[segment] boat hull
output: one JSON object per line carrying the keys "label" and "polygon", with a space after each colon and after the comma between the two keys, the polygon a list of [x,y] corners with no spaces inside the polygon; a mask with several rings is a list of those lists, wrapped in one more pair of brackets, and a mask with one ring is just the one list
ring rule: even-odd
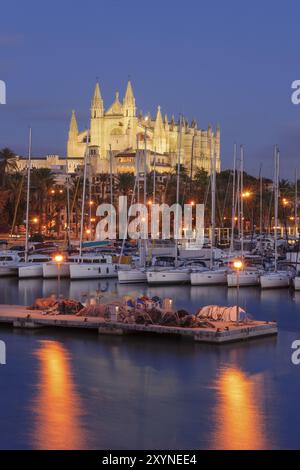
{"label": "boat hull", "polygon": [[69,277],[70,275],[70,267],[69,263],[61,263],[59,266],[55,263],[49,262],[51,263],[44,263],[43,266],[43,277],[46,278],[58,278],[58,276],[63,277]]}
{"label": "boat hull", "polygon": [[143,283],[147,282],[147,274],[145,271],[133,269],[134,270],[119,270],[118,273],[118,280],[120,284],[135,283]]}
{"label": "boat hull", "polygon": [[191,284],[192,285],[223,285],[227,283],[227,272],[225,271],[204,271],[202,272],[192,272],[190,276]]}
{"label": "boat hull", "polygon": [[246,287],[254,286],[258,286],[259,284],[259,273],[245,272],[241,272],[240,271],[239,276],[235,272],[227,275],[227,283],[228,287],[237,287],[239,281],[239,286]]}
{"label": "boat hull", "polygon": [[274,273],[272,274],[266,274],[262,276],[261,275],[260,281],[261,287],[262,289],[273,288],[284,288],[289,287],[290,283],[290,277],[284,273],[285,274]]}
{"label": "boat hull", "polygon": [[101,263],[93,265],[94,264],[77,263],[73,263],[75,264],[70,264],[70,277],[72,280],[77,279],[88,279],[109,278],[118,277],[117,264],[101,264]]}
{"label": "boat hull", "polygon": [[19,266],[18,271],[18,277],[24,279],[24,278],[28,278],[43,277],[43,266],[42,262],[41,264],[35,263],[37,264],[33,264],[24,266]]}
{"label": "boat hull", "polygon": [[296,290],[300,290],[300,276],[296,276],[293,280],[294,289]]}
{"label": "boat hull", "polygon": [[157,285],[168,284],[172,285],[175,284],[183,284],[190,283],[190,272],[184,272],[172,271],[168,272],[162,271],[149,271],[151,272],[147,272],[147,282],[152,285],[157,284]]}
{"label": "boat hull", "polygon": [[3,266],[0,266],[0,277],[12,276],[16,276],[18,273],[18,268],[15,266],[8,266],[10,265],[5,266],[1,265]]}

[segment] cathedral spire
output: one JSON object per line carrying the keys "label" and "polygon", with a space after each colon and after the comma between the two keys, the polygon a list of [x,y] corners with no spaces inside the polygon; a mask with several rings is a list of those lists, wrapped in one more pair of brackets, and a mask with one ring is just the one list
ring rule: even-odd
{"label": "cathedral spire", "polygon": [[134,96],[132,88],[131,82],[132,81],[128,80],[127,86],[123,102],[125,116],[131,117],[135,117],[136,113],[135,99]]}
{"label": "cathedral spire", "polygon": [[168,118],[167,114],[165,114],[164,121],[165,130],[169,130],[169,125]]}
{"label": "cathedral spire", "polygon": [[76,117],[75,111],[73,109],[72,111],[72,115],[71,117],[69,131],[69,135],[76,136],[78,135],[78,127]]}
{"label": "cathedral spire", "polygon": [[154,128],[154,145],[156,148],[158,153],[162,153],[166,152],[166,134],[165,130],[161,113],[161,109],[158,105],[157,112]]}
{"label": "cathedral spire", "polygon": [[102,117],[103,115],[104,110],[103,106],[103,102],[100,89],[99,83],[97,80],[95,87],[94,93],[91,104],[91,118]]}
{"label": "cathedral spire", "polygon": [[127,103],[131,102],[131,103],[135,101],[134,94],[133,96],[133,91],[132,87],[131,82],[132,81],[128,80],[127,86],[124,99],[124,102],[128,102]]}
{"label": "cathedral spire", "polygon": [[122,115],[123,111],[123,108],[121,103],[119,99],[119,92],[117,91],[115,95],[115,99],[113,103],[110,107],[106,112],[106,115]]}
{"label": "cathedral spire", "polygon": [[162,131],[164,129],[160,106],[158,106],[157,111],[157,113],[155,123],[154,132],[157,131]]}

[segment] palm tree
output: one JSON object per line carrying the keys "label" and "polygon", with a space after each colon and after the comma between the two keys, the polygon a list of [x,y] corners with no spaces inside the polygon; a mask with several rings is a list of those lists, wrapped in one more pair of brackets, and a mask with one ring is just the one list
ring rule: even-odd
{"label": "palm tree", "polygon": [[133,190],[134,186],[134,173],[129,173],[131,172],[127,173],[121,173],[119,177],[119,191],[122,192],[123,195],[127,195]]}
{"label": "palm tree", "polygon": [[38,217],[39,221],[38,226],[40,233],[42,225],[46,225],[47,214],[50,213],[50,207],[53,201],[51,199],[51,190],[55,182],[55,178],[53,174],[50,169],[44,168],[38,169],[33,169],[31,175],[31,207]]}
{"label": "palm tree", "polygon": [[0,152],[0,166],[1,180],[1,184],[2,188],[4,188],[5,182],[5,174],[13,172],[17,170],[17,162],[15,153],[10,149],[8,148],[3,148]]}
{"label": "palm tree", "polygon": [[6,211],[8,215],[10,224],[12,229],[14,229],[13,225],[16,226],[24,223],[25,216],[26,200],[26,187],[24,183],[25,181],[25,175],[19,172],[16,172],[8,176],[9,177],[6,184],[7,186],[8,197],[7,200]]}

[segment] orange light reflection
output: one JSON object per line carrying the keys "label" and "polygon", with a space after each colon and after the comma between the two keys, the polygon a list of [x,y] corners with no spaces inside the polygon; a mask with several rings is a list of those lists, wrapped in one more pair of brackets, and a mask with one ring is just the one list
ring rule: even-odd
{"label": "orange light reflection", "polygon": [[239,369],[233,368],[229,368],[222,371],[217,382],[218,400],[218,405],[216,409],[216,415],[217,429],[214,438],[214,447],[221,449],[234,449],[238,450],[255,449],[262,449],[267,448],[266,437],[261,402],[263,396],[262,383],[262,378],[258,375],[249,377]]}
{"label": "orange light reflection", "polygon": [[37,395],[34,401],[33,411],[36,416],[33,436],[34,444],[34,448],[41,449],[82,449],[86,447],[85,442],[85,436],[80,419],[83,414],[80,399],[75,387],[70,366],[70,357],[66,350],[58,341],[41,341],[41,347],[36,353],[39,363],[39,378]]}

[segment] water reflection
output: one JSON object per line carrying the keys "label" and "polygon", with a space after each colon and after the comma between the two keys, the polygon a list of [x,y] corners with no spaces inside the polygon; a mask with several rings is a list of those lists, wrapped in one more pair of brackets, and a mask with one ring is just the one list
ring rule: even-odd
{"label": "water reflection", "polygon": [[40,342],[40,347],[35,354],[38,359],[39,363],[38,391],[34,401],[33,412],[35,418],[33,436],[33,448],[40,449],[81,449],[86,447],[86,438],[85,433],[82,429],[81,418],[83,415],[81,401],[75,387],[70,366],[70,356],[60,342],[45,340]]}
{"label": "water reflection", "polygon": [[216,425],[216,429],[213,441],[213,447],[223,449],[235,449],[239,450],[254,449],[263,449],[268,448],[268,443],[266,440],[266,433],[264,425],[265,419],[262,406],[263,395],[263,374],[258,374],[250,376],[246,374],[237,368],[232,367],[222,369],[216,382],[217,396],[218,396],[215,417]]}

